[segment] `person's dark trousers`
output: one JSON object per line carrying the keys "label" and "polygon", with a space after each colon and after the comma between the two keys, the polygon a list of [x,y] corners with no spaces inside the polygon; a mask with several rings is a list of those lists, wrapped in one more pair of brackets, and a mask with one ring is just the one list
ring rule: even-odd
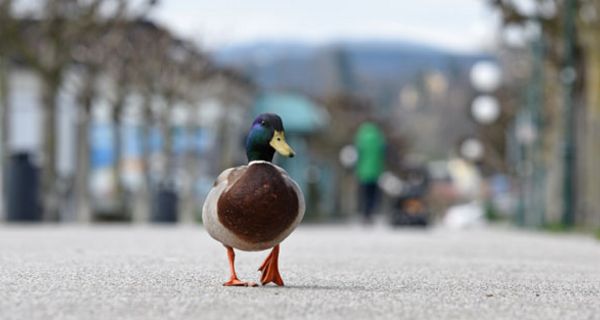
{"label": "person's dark trousers", "polygon": [[367,183],[360,183],[360,190],[361,208],[364,220],[369,223],[372,221],[372,215],[377,201],[378,195],[378,190],[379,192],[378,186],[376,182],[371,182]]}

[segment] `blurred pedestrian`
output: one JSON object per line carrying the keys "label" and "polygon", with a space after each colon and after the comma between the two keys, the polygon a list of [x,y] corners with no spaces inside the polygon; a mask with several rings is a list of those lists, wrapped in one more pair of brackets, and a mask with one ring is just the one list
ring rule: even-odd
{"label": "blurred pedestrian", "polygon": [[356,175],[359,185],[359,198],[360,210],[363,216],[363,221],[368,224],[373,222],[372,214],[378,202],[379,196],[378,180],[384,169],[385,157],[385,139],[383,134],[379,127],[373,122],[365,122],[360,125],[355,137],[355,145],[358,155],[356,166]]}

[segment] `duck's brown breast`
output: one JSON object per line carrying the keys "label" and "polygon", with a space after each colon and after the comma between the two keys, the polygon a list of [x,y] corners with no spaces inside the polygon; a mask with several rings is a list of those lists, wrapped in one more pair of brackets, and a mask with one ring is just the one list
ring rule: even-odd
{"label": "duck's brown breast", "polygon": [[221,224],[242,239],[249,242],[256,243],[271,241],[290,227],[297,217],[298,213],[298,198],[293,187],[288,184],[277,168],[267,163],[259,163],[248,166],[231,187],[226,192],[222,194],[217,203],[218,217]]}

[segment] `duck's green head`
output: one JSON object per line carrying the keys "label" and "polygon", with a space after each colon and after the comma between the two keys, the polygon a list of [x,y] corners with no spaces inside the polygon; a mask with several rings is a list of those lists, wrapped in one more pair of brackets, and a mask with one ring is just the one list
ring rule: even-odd
{"label": "duck's green head", "polygon": [[286,143],[284,135],[284,130],[281,118],[278,115],[270,113],[266,113],[258,115],[253,123],[247,138],[246,145],[246,152],[248,161],[263,160],[271,162],[275,151],[284,156],[289,157],[294,157],[295,154],[291,147]]}

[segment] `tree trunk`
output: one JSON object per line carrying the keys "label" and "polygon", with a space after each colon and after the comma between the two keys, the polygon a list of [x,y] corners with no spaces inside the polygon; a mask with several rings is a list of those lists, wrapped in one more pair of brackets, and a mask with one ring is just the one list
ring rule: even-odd
{"label": "tree trunk", "polygon": [[144,104],[143,108],[144,118],[142,121],[140,142],[142,146],[142,152],[140,162],[141,160],[143,171],[143,180],[142,184],[137,190],[134,202],[133,222],[144,222],[148,222],[150,215],[150,201],[151,181],[150,164],[149,160],[150,154],[150,145],[149,140],[151,129],[152,118],[151,109],[151,102],[152,98],[149,94],[144,97]]}
{"label": "tree trunk", "polygon": [[161,175],[161,183],[169,182],[173,175],[172,170],[174,166],[173,147],[173,139],[170,120],[169,113],[170,104],[169,104],[160,119],[160,126],[162,143],[161,146],[161,158],[162,162]]}
{"label": "tree trunk", "polygon": [[[562,138],[561,134],[562,130],[560,107],[560,99],[561,89],[559,83],[555,81],[546,81],[543,96],[543,132],[540,133],[545,168],[561,168],[563,164],[560,151]],[[545,215],[544,219],[547,224],[560,224],[562,203],[563,198],[561,197],[562,183],[562,170],[554,169],[556,170],[547,170],[547,174],[545,178],[545,202],[543,206],[545,209]],[[544,73],[546,79],[555,79],[559,78],[559,70],[555,64],[550,61],[546,61]]]}
{"label": "tree trunk", "polygon": [[89,180],[90,174],[90,132],[92,108],[95,94],[95,83],[97,75],[97,70],[93,69],[88,71],[78,99],[79,104],[77,122],[77,133],[75,180],[74,196],[75,206],[75,215],[78,221],[84,223],[92,222],[93,218],[90,200]]}
{"label": "tree trunk", "polygon": [[[197,159],[198,161],[197,151],[195,146],[186,151],[185,158],[185,169],[187,173],[182,186],[182,203],[181,220],[183,223],[190,224],[196,221],[197,206],[196,191],[196,182],[198,178],[198,166]],[[194,139],[197,133],[197,127],[191,123],[191,120],[188,120],[188,124],[186,130],[188,135]]]}
{"label": "tree trunk", "polygon": [[120,95],[113,106],[113,122],[114,130],[113,141],[114,157],[115,161],[114,166],[114,176],[116,200],[118,208],[122,213],[126,213],[126,204],[122,176],[123,178],[122,153],[122,137],[123,133],[122,128],[122,119],[123,99]]}
{"label": "tree trunk", "polygon": [[0,132],[0,217],[6,216],[5,200],[4,193],[5,195],[4,172],[9,154],[9,118],[10,114],[9,87],[8,81],[9,73],[8,58],[4,55],[0,55],[0,119],[1,123]]}
{"label": "tree trunk", "polygon": [[217,131],[217,137],[219,152],[219,158],[218,160],[220,164],[217,169],[219,173],[220,172],[232,166],[230,146],[227,140],[228,118],[227,116],[228,112],[228,108],[225,102],[222,107],[224,111],[219,118],[218,122],[219,120]]}
{"label": "tree trunk", "polygon": [[56,118],[58,93],[60,81],[57,81],[58,77],[52,77],[52,79],[44,79],[42,96],[43,116],[43,126],[41,132],[41,141],[43,141],[42,190],[43,216],[45,221],[58,221],[59,217],[59,197],[56,165],[57,161],[56,144]]}
{"label": "tree trunk", "polygon": [[586,215],[584,222],[587,227],[596,228],[600,227],[600,189],[600,181],[598,177],[600,174],[600,148],[598,148],[598,142],[600,139],[600,91],[597,89],[600,88],[600,32],[590,29],[586,33],[588,36],[585,49],[586,55],[586,70],[585,74],[586,94],[586,102],[587,106],[585,121],[586,128],[585,135],[582,142],[582,148],[585,165],[580,175],[583,183],[583,198],[584,206],[583,210]]}
{"label": "tree trunk", "polygon": [[91,120],[92,96],[87,96],[82,99],[82,104],[78,110],[77,137],[77,156],[76,163],[74,197],[75,203],[75,211],[78,222],[87,223],[93,221],[92,211],[90,203],[89,183],[90,169],[90,145],[89,136]]}

